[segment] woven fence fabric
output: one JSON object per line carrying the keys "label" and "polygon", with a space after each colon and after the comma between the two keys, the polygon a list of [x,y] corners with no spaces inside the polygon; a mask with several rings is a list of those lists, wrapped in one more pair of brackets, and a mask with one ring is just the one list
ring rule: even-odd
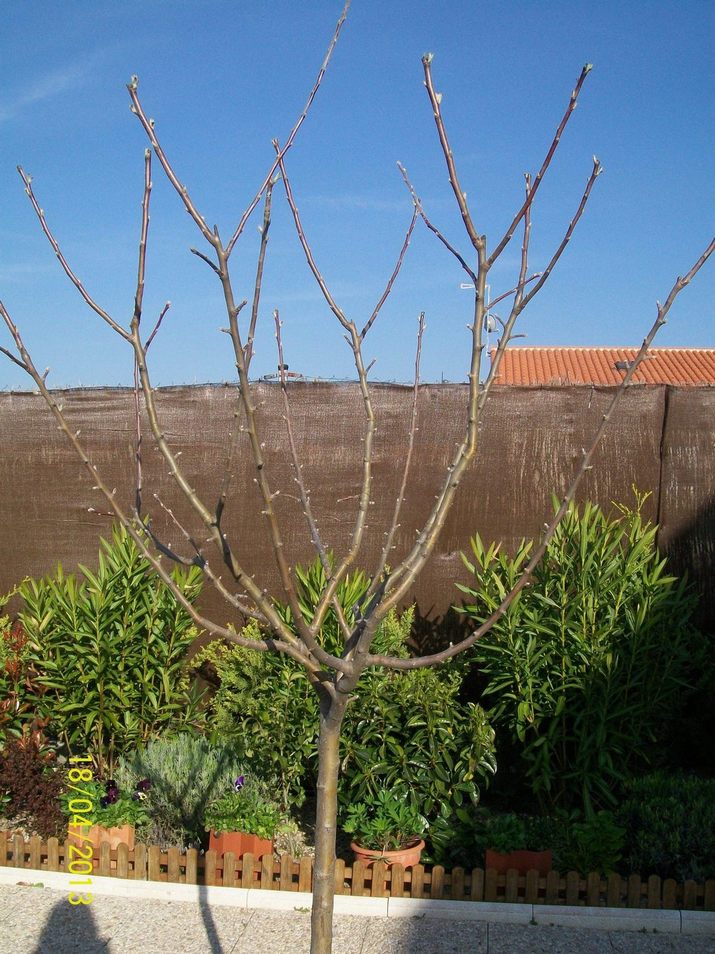
{"label": "woven fence fabric", "polygon": [[[612,397],[612,387],[496,388],[483,412],[478,455],[466,475],[433,556],[411,593],[422,615],[442,616],[459,597],[454,583],[467,580],[459,555],[475,532],[512,550],[521,538],[537,535],[551,512],[551,494],[564,492]],[[702,586],[708,614],[715,610],[713,578],[715,469],[713,452],[715,389],[633,386],[625,394],[577,496],[609,507],[612,501],[632,502],[632,487],[651,492],[645,515],[662,523],[661,541]],[[0,426],[4,452],[0,461],[0,509],[4,531],[0,539],[0,592],[5,592],[26,575],[51,573],[59,560],[67,571],[78,563],[95,564],[99,535],[109,536],[112,520],[108,506],[39,395],[28,393],[0,394]],[[246,434],[241,432],[236,388],[227,384],[160,388],[156,396],[163,432],[189,480],[211,511],[217,503],[229,455],[231,479],[223,525],[245,567],[262,586],[275,591],[278,579]],[[290,382],[289,391],[296,442],[317,521],[326,545],[339,554],[348,546],[360,491],[366,417],[358,384]],[[412,545],[447,474],[467,418],[465,385],[426,385],[419,391],[419,416],[411,472],[391,562],[394,566]],[[83,389],[55,393],[73,429],[80,429],[91,459],[124,508],[132,509],[135,490],[135,415],[132,389]],[[356,565],[369,571],[377,559],[393,512],[406,453],[412,398],[411,387],[373,385],[372,396],[377,422],[373,459],[373,482],[366,534]],[[260,382],[253,392],[269,478],[291,566],[315,558],[291,469],[280,385]],[[186,550],[184,539],[157,502],[156,494],[198,540],[207,537],[154,446],[144,413],[143,504],[160,539]],[[203,611],[223,624],[234,618],[232,609],[207,587],[200,600]]]}

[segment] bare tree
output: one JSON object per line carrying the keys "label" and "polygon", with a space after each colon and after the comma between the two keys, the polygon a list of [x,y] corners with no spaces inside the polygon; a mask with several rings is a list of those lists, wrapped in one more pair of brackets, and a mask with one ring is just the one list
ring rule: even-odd
{"label": "bare tree", "polygon": [[[35,195],[29,175],[18,169],[41,227],[66,274],[89,307],[132,349],[135,363],[136,490],[133,510],[123,507],[114,490],[105,483],[47,383],[47,371],[39,373],[8,310],[0,302],[0,311],[17,349],[1,351],[32,378],[56,420],[84,464],[93,483],[168,587],[201,628],[216,636],[257,651],[285,653],[301,665],[320,702],[318,786],[311,951],[317,954],[331,951],[340,731],[345,711],[366,667],[376,665],[404,670],[441,664],[469,648],[496,622],[528,580],[575,493],[614,410],[681,290],[691,281],[715,248],[714,239],[684,277],[678,277],[663,304],[658,303],[656,318],[613,398],[563,497],[560,507],[516,585],[489,619],[461,641],[437,653],[408,659],[372,654],[371,645],[377,629],[391,609],[405,603],[413,583],[433,552],[463,477],[478,451],[481,416],[520,315],[544,286],[569,243],[603,167],[595,157],[580,200],[560,242],[543,272],[529,275],[531,209],[592,66],[584,66],[537,175],[526,175],[524,199],[502,237],[490,248],[461,186],[432,73],[432,53],[422,57],[425,85],[450,182],[468,241],[468,252],[461,253],[428,216],[403,166],[399,167],[413,202],[413,213],[389,279],[372,313],[361,324],[347,314],[333,295],[317,263],[303,225],[287,167],[287,157],[317,93],[348,12],[347,0],[308,100],[283,145],[274,139],[275,155],[264,178],[228,240],[206,222],[174,169],[140,100],[136,76],[127,85],[132,107],[152,147],[145,152],[144,183],[136,291],[131,317],[126,326],[113,318],[88,292],[67,261]],[[305,619],[297,595],[294,569],[289,563],[274,501],[278,491],[266,464],[259,417],[249,376],[257,325],[274,190],[281,184],[307,264],[351,350],[364,412],[360,490],[348,549],[334,562],[329,559],[302,473],[292,421],[279,312],[273,312],[290,461],[310,540],[325,569],[326,584],[311,619]],[[465,271],[474,287],[471,315],[468,379],[462,437],[429,514],[413,545],[395,562],[391,557],[410,471],[417,419],[424,314],[419,318],[412,410],[403,472],[381,555],[372,570],[367,605],[348,616],[337,602],[338,585],[359,561],[373,487],[372,465],[376,420],[362,347],[400,273],[417,220],[421,220]],[[229,438],[225,471],[218,500],[212,505],[198,496],[164,435],[146,355],[168,309],[166,305],[149,335],[144,336],[142,307],[149,222],[152,151],[204,240],[208,250],[190,249],[212,269],[221,287],[236,370],[242,433]],[[269,595],[245,569],[244,558],[221,524],[230,484],[231,458],[238,438],[248,443],[281,588]],[[142,510],[142,403],[153,440],[192,511],[197,529],[188,529],[165,507],[186,541],[186,554],[152,537],[155,548],[148,547]],[[160,554],[180,562],[198,564],[237,616],[259,621],[263,638],[250,639],[205,617],[186,600],[174,584]],[[263,200],[263,222],[250,310],[235,289],[228,262],[255,208]],[[514,286],[489,303],[486,299],[488,274],[519,229],[522,237],[520,263]],[[511,298],[511,307],[486,381],[480,382],[484,322],[491,304]],[[325,650],[320,633],[331,607],[336,613],[343,639],[340,656]],[[293,624],[289,626],[276,610],[276,599],[290,606]],[[220,576],[228,570],[230,585]]]}

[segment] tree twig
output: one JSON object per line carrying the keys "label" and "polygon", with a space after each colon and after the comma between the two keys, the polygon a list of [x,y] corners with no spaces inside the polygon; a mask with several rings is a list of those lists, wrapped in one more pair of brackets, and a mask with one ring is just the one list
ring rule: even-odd
{"label": "tree twig", "polygon": [[[308,526],[310,537],[319,558],[327,579],[332,576],[332,567],[312,511],[310,491],[306,488],[293,432],[291,406],[288,396],[281,328],[282,324],[278,309],[274,310],[275,334],[277,343],[279,376],[284,405],[284,415],[289,443],[294,479],[299,491],[299,501]],[[345,640],[349,639],[351,631],[338,600],[334,597],[332,605]]]}
{"label": "tree twig", "polygon": [[360,333],[359,338],[363,340],[390,294],[404,262],[416,221],[419,213],[415,205],[412,215],[399,256],[385,288],[370,317]]}
{"label": "tree twig", "polygon": [[340,33],[347,16],[351,0],[346,0],[321,66],[302,112],[291,130],[283,148],[274,162],[255,196],[243,214],[226,248],[227,257],[231,255],[236,242],[242,233],[249,218],[259,201],[261,196],[271,181],[278,167],[280,159],[284,157],[293,144],[299,130],[306,118],[321,84],[339,38]]}
{"label": "tree twig", "polygon": [[367,597],[371,597],[378,589],[393,546],[393,541],[397,530],[400,526],[399,518],[406,490],[413,452],[415,436],[417,429],[419,388],[420,382],[420,368],[422,341],[425,325],[425,314],[421,311],[418,321],[418,326],[413,393],[410,424],[408,434],[408,445],[402,477],[390,526],[385,535],[386,540],[368,592]]}
{"label": "tree twig", "polygon": [[245,350],[247,368],[249,368],[253,355],[253,345],[258,318],[259,304],[267,245],[271,219],[272,192],[275,180],[271,180],[268,184],[265,195],[263,223],[261,230],[261,237],[259,253],[257,264],[251,315]]}
{"label": "tree twig", "polygon": [[534,180],[530,194],[514,217],[505,234],[487,260],[487,267],[490,268],[501,254],[510,241],[517,226],[534,200],[539,187],[547,171],[561,139],[562,135],[571,116],[576,107],[579,94],[587,76],[592,69],[592,64],[588,63],[583,67],[576,85],[571,94],[568,106],[560,123],[541,167]]}
{"label": "tree twig", "polygon": [[467,233],[480,261],[483,257],[485,244],[484,237],[479,235],[467,204],[466,194],[460,184],[452,151],[448,139],[442,115],[441,106],[442,94],[435,92],[432,78],[431,65],[434,54],[428,53],[423,56],[422,61],[425,78],[425,84],[432,108],[440,142],[448,170],[450,184],[454,193]]}
{"label": "tree twig", "polygon": [[417,195],[404,166],[398,161],[397,166],[410,193],[414,206],[418,211],[427,228],[432,232],[454,257],[458,260],[460,264],[475,284],[477,281],[477,275],[469,265],[461,254],[446,238],[443,234],[428,218],[425,213],[421,200]]}
{"label": "tree twig", "polygon": [[22,167],[18,166],[17,170],[25,186],[25,190],[39,221],[42,230],[50,243],[61,266],[72,283],[77,289],[89,307],[119,335],[126,340],[130,341],[130,334],[121,326],[89,295],[83,284],[70,267],[46,221],[45,215],[36,198],[31,185],[32,178],[25,173]]}

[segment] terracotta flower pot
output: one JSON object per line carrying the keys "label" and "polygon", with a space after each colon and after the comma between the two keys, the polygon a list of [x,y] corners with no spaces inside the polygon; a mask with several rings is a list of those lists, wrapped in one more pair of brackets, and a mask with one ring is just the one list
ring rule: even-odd
{"label": "terracotta flower pot", "polygon": [[[126,844],[130,852],[135,848],[135,826],[127,825],[107,828],[99,825],[93,825],[83,837],[82,844],[92,843],[93,849],[93,869],[97,869],[99,865],[99,850],[101,842],[109,842],[110,848],[115,851],[119,844]],[[110,870],[116,870],[117,862],[113,859],[110,863]]]}
{"label": "terracotta flower pot", "polygon": [[209,850],[215,850],[220,856],[227,851],[233,851],[237,858],[247,853],[251,853],[256,859],[268,854],[273,854],[273,844],[272,840],[261,838],[255,835],[241,832],[225,832],[217,833],[211,830],[209,840]]}
{"label": "terracotta flower pot", "polygon": [[98,825],[91,826],[85,838],[90,841],[98,852],[99,846],[101,842],[109,841],[111,849],[116,849],[120,843],[126,844],[130,852],[135,848],[135,829],[133,825],[126,824],[126,825],[108,828]]}
{"label": "terracotta flower pot", "polygon": [[369,864],[379,860],[385,861],[388,865],[398,863],[406,867],[412,865],[419,864],[422,850],[426,847],[423,839],[416,839],[412,842],[398,850],[389,851],[371,850],[363,847],[354,842],[350,846],[356,860],[361,860]]}
{"label": "terracotta flower pot", "polygon": [[521,850],[504,853],[495,851],[487,848],[486,852],[485,865],[486,869],[496,870],[498,874],[506,874],[509,869],[516,869],[520,875],[524,875],[531,870],[535,870],[542,875],[546,875],[552,868],[552,850],[537,851]]}

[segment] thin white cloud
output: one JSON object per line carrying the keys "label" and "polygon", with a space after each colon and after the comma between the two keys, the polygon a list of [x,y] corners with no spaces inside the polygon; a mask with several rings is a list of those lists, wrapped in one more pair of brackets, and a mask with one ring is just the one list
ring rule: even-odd
{"label": "thin white cloud", "polygon": [[77,62],[40,75],[23,88],[13,94],[0,98],[0,123],[6,122],[16,117],[28,108],[36,104],[59,95],[82,84],[88,77],[96,64],[98,56],[92,55]]}
{"label": "thin white cloud", "polygon": [[0,265],[0,282],[14,282],[23,283],[40,273],[48,273],[54,270],[55,266],[51,264],[33,264],[18,263],[14,264],[4,264]]}
{"label": "thin white cloud", "polygon": [[314,195],[305,195],[302,201],[302,205],[310,205],[325,208],[332,210],[352,209],[372,211],[387,211],[410,210],[411,204],[409,197],[403,200],[395,200],[383,199],[366,195],[353,194],[331,195]]}

